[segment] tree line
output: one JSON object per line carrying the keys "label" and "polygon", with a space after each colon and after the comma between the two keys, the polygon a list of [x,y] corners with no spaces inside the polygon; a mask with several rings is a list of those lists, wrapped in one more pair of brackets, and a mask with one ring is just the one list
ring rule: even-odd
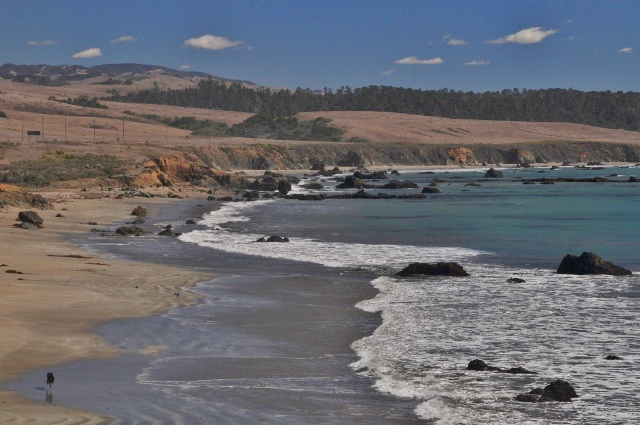
{"label": "tree line", "polygon": [[136,103],[146,103],[248,112],[273,117],[291,117],[299,112],[326,111],[373,111],[402,113],[461,119],[543,122],[568,122],[610,128],[640,131],[640,92],[609,91],[587,92],[570,89],[507,90],[481,93],[456,91],[447,89],[427,90],[375,85],[359,88],[342,87],[334,91],[327,88],[321,91],[299,88],[294,91],[285,89],[273,90],[266,88],[253,89],[238,83],[227,85],[210,78],[199,82],[197,87],[161,90],[156,83],[151,89],[133,92],[123,95],[114,90],[109,100]]}

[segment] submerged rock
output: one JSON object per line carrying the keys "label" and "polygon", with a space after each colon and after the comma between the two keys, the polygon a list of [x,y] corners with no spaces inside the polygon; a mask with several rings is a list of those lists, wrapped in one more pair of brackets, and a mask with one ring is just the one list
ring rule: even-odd
{"label": "submerged rock", "polygon": [[616,355],[610,354],[604,359],[607,360],[623,360],[623,358]]}
{"label": "submerged rock", "polygon": [[584,252],[579,256],[569,254],[564,257],[556,272],[562,274],[574,274],[578,275],[601,274],[612,275],[616,276],[631,275],[631,271],[622,267],[613,264],[605,260],[593,253],[588,252]]}
{"label": "submerged rock", "polygon": [[396,274],[400,276],[427,275],[446,276],[457,276],[461,277],[470,275],[463,269],[463,267],[455,262],[439,262],[434,264],[432,263],[412,263]]}

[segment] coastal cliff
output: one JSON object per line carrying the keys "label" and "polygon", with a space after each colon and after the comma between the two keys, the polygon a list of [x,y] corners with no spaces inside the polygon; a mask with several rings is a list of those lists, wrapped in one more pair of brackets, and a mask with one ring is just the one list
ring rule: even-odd
{"label": "coastal cliff", "polygon": [[335,165],[352,167],[363,166],[436,166],[440,165],[477,166],[483,163],[492,164],[500,163],[504,164],[568,162],[574,163],[595,162],[640,162],[640,146],[625,144],[590,142],[550,142],[546,143],[529,143],[502,145],[438,145],[358,144],[330,143],[283,145],[265,143],[227,147],[214,147],[208,148],[186,147],[181,149],[191,161],[197,158],[203,165],[216,169],[309,169],[315,163],[321,162],[329,166]]}

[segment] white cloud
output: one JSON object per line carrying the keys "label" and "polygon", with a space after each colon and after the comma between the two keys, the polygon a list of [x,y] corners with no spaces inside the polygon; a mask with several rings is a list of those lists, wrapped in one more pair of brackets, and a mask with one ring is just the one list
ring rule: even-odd
{"label": "white cloud", "polygon": [[110,44],[118,43],[123,42],[132,42],[137,40],[132,36],[128,35],[126,35],[110,41]]}
{"label": "white cloud", "polygon": [[80,58],[85,59],[97,57],[101,57],[102,53],[100,48],[91,48],[77,53],[72,56],[74,58]]}
{"label": "white cloud", "polygon": [[443,36],[443,40],[447,40],[447,44],[450,45],[458,46],[462,45],[466,45],[469,43],[466,41],[461,39],[457,39],[451,36],[452,35],[448,35],[444,37]]}
{"label": "white cloud", "polygon": [[414,54],[413,56],[407,57],[396,61],[395,63],[398,64],[422,65],[434,65],[443,63],[443,60],[439,57],[431,59],[419,59]]}
{"label": "white cloud", "polygon": [[558,30],[545,30],[541,27],[533,27],[524,29],[516,33],[494,40],[489,40],[485,43],[492,44],[518,43],[521,44],[532,44],[540,42],[549,36],[556,33]]}
{"label": "white cloud", "polygon": [[220,37],[212,35],[205,35],[201,37],[189,39],[184,42],[185,46],[188,46],[196,48],[212,50],[222,50],[228,48],[235,47],[245,42],[243,41],[232,41],[225,37]]}
{"label": "white cloud", "polygon": [[630,47],[626,47],[616,51],[619,53],[629,54],[632,53],[633,49]]}
{"label": "white cloud", "polygon": [[184,70],[188,70],[192,68],[192,66],[187,64],[180,66],[180,69]]}
{"label": "white cloud", "polygon": [[395,72],[394,71],[393,69],[391,69],[381,72],[382,75],[390,75]]}
{"label": "white cloud", "polygon": [[487,65],[491,62],[482,60],[483,61],[475,61],[475,60],[473,61],[464,63],[464,65],[473,66]]}
{"label": "white cloud", "polygon": [[45,41],[40,42],[38,41],[30,41],[26,43],[28,44],[26,45],[33,46],[51,45],[56,43],[52,40],[47,40]]}

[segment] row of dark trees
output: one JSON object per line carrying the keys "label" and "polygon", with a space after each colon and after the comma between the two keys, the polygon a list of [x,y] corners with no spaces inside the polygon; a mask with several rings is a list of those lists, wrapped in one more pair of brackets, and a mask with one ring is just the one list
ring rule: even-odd
{"label": "row of dark trees", "polygon": [[571,89],[513,90],[479,93],[448,90],[427,90],[379,86],[371,86],[353,89],[345,87],[335,90],[313,91],[309,89],[285,90],[274,91],[266,88],[252,89],[237,83],[227,85],[209,79],[200,81],[197,87],[174,90],[162,90],[156,85],[151,89],[121,95],[115,91],[110,100],[139,103],[148,103],[250,112],[273,117],[290,117],[299,112],[316,111],[369,111],[392,112],[465,119],[527,121],[534,122],[569,122],[604,127],[640,131],[640,92],[585,92]]}

